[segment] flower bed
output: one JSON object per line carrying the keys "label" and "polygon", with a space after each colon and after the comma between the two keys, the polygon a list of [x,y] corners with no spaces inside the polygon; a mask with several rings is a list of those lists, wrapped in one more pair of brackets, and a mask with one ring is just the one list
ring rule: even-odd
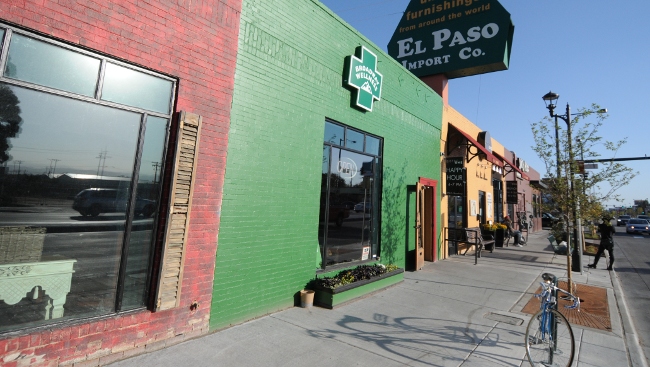
{"label": "flower bed", "polygon": [[380,264],[375,265],[363,265],[356,268],[342,271],[333,277],[326,277],[313,281],[310,288],[316,291],[314,299],[314,304],[323,307],[331,309],[336,307],[403,281],[403,274],[404,270],[392,265],[385,266]]}

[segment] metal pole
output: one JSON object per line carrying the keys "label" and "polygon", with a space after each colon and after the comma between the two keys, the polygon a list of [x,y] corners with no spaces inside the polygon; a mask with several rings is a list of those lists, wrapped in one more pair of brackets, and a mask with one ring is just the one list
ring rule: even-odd
{"label": "metal pole", "polygon": [[[574,225],[574,236],[575,246],[574,244],[572,271],[582,271],[581,258],[581,249],[579,245],[582,242],[580,236],[579,229],[581,226],[577,211],[578,205],[576,201],[574,186],[574,177],[573,167],[575,163],[572,148],[571,122],[570,107],[567,102],[566,111],[566,117],[568,141],[569,157],[569,169],[568,171],[570,183],[570,190],[569,201],[572,207],[572,218]],[[569,288],[572,288],[570,283]],[[569,246],[568,250],[570,250]]]}
{"label": "metal pole", "polygon": [[[567,235],[567,268],[569,293],[572,293],[572,277],[571,254],[572,256],[571,247],[571,228],[570,219],[568,215],[571,195],[571,188],[569,187],[568,176],[567,178],[567,202],[566,211],[567,215],[565,216],[566,220],[565,226]],[[557,171],[556,184],[559,184],[562,169],[561,168],[559,130],[558,115],[554,113],[555,121],[556,154],[556,169]],[[567,121],[568,129],[569,152],[571,150],[571,134],[570,123]],[[568,110],[567,116],[570,116],[570,111]],[[570,158],[569,162],[571,162]]]}
{"label": "metal pole", "polygon": [[559,132],[558,117],[556,114],[555,119],[555,129],[556,149],[556,161],[557,177],[558,181],[561,175],[560,160],[560,153]]}

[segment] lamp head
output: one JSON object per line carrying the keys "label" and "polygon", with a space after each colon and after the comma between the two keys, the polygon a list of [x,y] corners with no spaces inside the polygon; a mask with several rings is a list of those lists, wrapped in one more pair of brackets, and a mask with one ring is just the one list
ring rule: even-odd
{"label": "lamp head", "polygon": [[546,94],[542,97],[545,102],[546,106],[549,110],[551,117],[555,116],[554,115],[554,110],[556,106],[557,101],[559,98],[559,94],[549,91],[550,92]]}

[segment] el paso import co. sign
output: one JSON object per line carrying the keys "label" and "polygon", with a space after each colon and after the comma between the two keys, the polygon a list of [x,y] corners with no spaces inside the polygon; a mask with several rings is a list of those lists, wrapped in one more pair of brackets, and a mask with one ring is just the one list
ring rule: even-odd
{"label": "el paso import co. sign", "polygon": [[388,45],[388,53],[414,74],[419,77],[437,74],[444,74],[450,79],[508,69],[514,28],[509,14],[497,0],[411,0],[403,16]]}

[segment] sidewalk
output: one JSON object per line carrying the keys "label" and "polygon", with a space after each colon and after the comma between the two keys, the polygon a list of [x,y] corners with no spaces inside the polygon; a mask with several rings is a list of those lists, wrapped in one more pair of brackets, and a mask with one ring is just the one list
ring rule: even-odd
{"label": "sidewalk", "polygon": [[[114,363],[112,367],[137,366],[371,366],[460,366],[464,367],[529,366],[525,356],[524,335],[530,316],[520,312],[537,288],[543,272],[550,272],[561,278],[566,276],[566,257],[554,255],[546,239],[547,231],[530,234],[528,247],[497,248],[493,253],[486,252],[475,266],[473,256],[454,256],[450,259],[426,265],[420,272],[406,272],[404,282],[368,297],[332,310],[315,307],[307,309],[293,308],[157,351]],[[576,366],[645,366],[645,361],[635,337],[614,272],[598,269],[582,274],[573,273],[573,279],[578,285],[585,284],[607,288],[612,331],[604,331],[573,325],[576,341]]]}

